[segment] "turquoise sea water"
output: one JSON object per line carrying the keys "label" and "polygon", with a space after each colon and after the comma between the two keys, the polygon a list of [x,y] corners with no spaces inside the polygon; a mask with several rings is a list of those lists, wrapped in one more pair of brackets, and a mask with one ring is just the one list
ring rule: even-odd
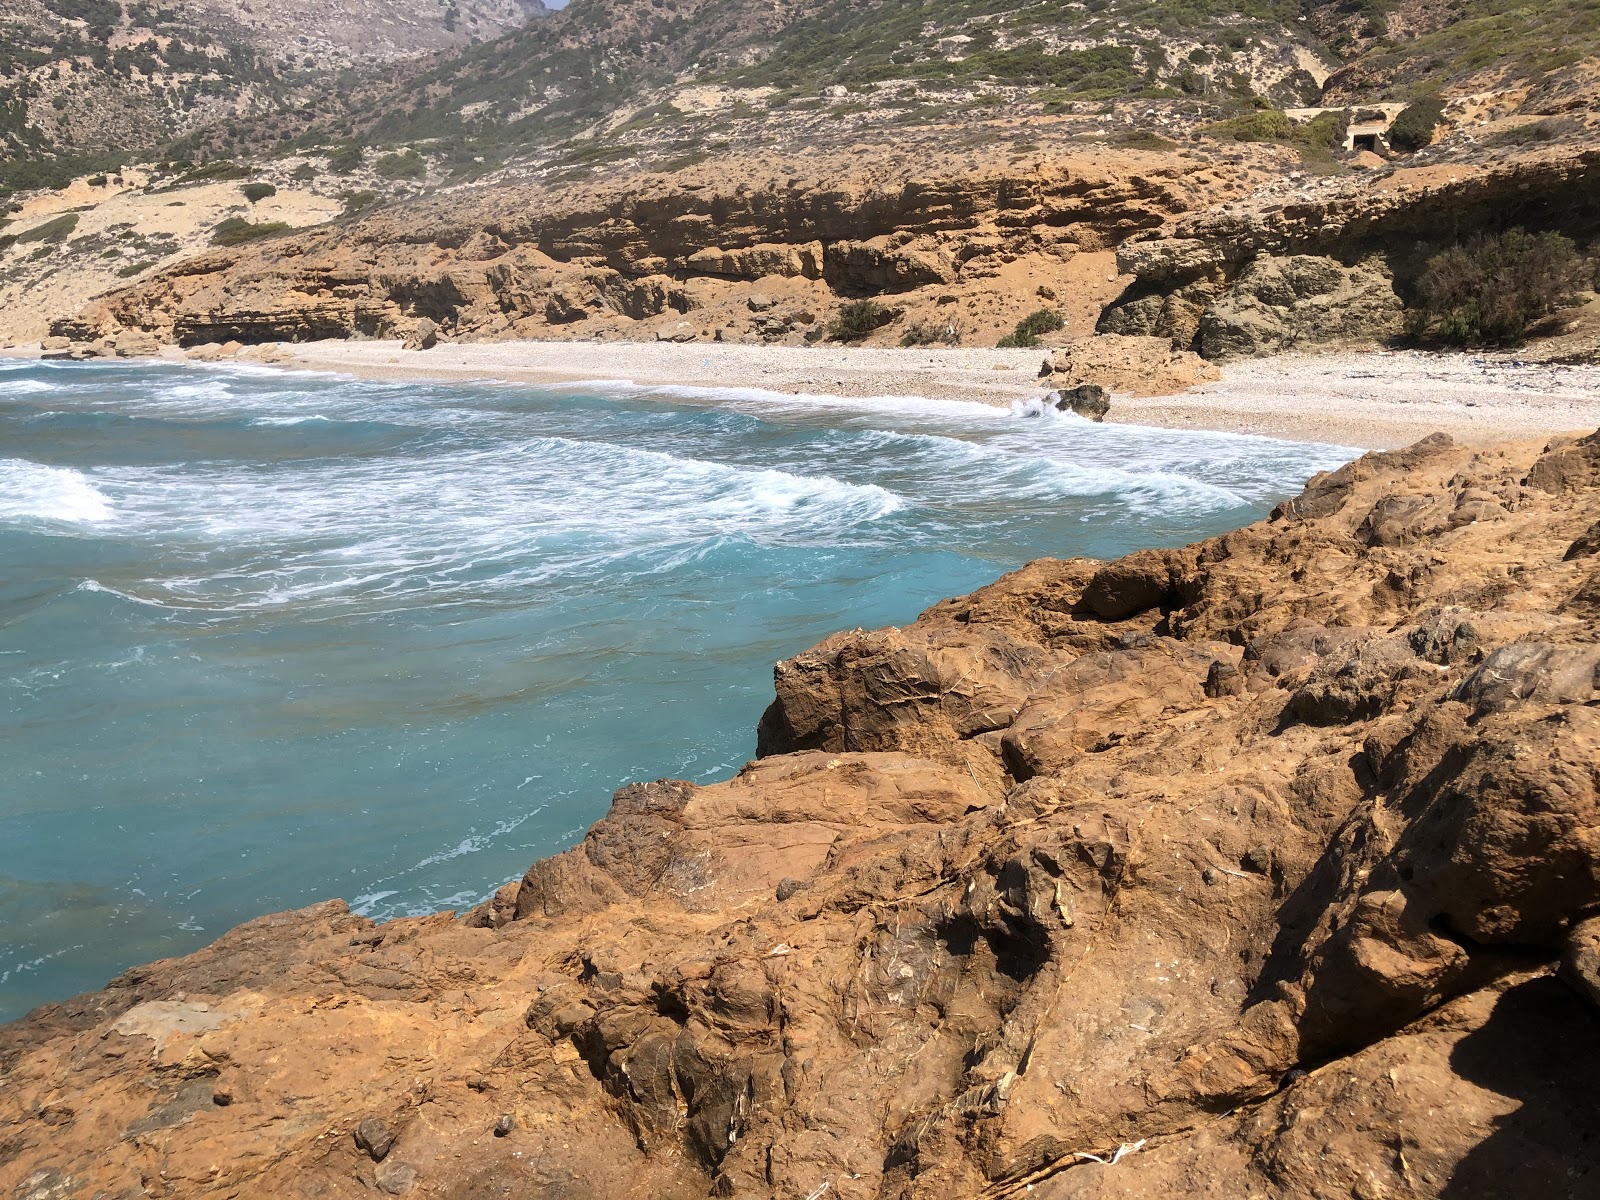
{"label": "turquoise sea water", "polygon": [[838,628],[896,623],[1041,554],[1112,556],[1143,546],[1181,543],[1247,522],[1349,451],[1248,438],[1095,425],[1068,416],[1030,419],[976,404],[909,400],[849,401],[739,393],[386,384],[262,371],[0,362],[0,1020],[103,982],[128,965],[197,948],[242,919],[339,895],[376,919],[473,904],[538,858],[573,843],[625,781],[670,776],[706,781],[730,774],[751,754],[774,663]]}

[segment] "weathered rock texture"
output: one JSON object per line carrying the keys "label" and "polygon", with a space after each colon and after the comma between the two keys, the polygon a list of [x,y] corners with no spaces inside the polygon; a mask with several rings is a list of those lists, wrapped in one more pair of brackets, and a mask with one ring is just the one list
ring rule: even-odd
{"label": "weathered rock texture", "polygon": [[1324,474],[1258,525],[1185,549],[1144,551],[1114,563],[1041,560],[902,629],[843,633],[780,665],[755,764],[715,787],[665,781],[626,787],[580,846],[539,864],[478,911],[373,926],[336,902],[243,925],[201,953],[152,965],[0,1030],[0,1192],[21,1196],[417,1196],[1088,1197],[1580,1197],[1599,1182],[1599,831],[1600,434],[1550,445],[1469,451],[1440,436]]}
{"label": "weathered rock texture", "polygon": [[1475,233],[1515,227],[1558,230],[1587,242],[1600,230],[1600,151],[1587,147],[1496,163],[1402,168],[1375,180],[1362,177],[1316,187],[1287,178],[1245,201],[1184,214],[1157,232],[1118,245],[1116,270],[1134,280],[1104,311],[1096,325],[1100,333],[1164,337],[1213,359],[1284,352],[1382,344],[1401,332],[1403,292],[1431,253]]}
{"label": "weathered rock texture", "polygon": [[1067,388],[1090,384],[1111,392],[1143,396],[1171,394],[1201,383],[1221,378],[1220,370],[1191,351],[1175,350],[1170,340],[1160,337],[1103,334],[1095,337],[1072,340],[1051,354],[1042,365],[1040,378],[1048,378],[1052,386]]}
{"label": "weathered rock texture", "polygon": [[862,154],[820,161],[782,176],[727,165],[592,186],[486,188],[420,201],[366,218],[198,256],[111,295],[64,320],[54,332],[96,337],[123,328],[147,330],[180,345],[402,335],[424,317],[449,339],[628,337],[803,343],[818,340],[841,303],[882,296],[903,319],[883,329],[878,340],[896,344],[912,320],[930,323],[972,343],[992,342],[1040,303],[1039,292],[1062,296],[1063,316],[1085,334],[1117,288],[1111,249],[1135,232],[1152,230],[1196,204],[1212,202],[1238,181],[1208,165],[1161,155],[1088,149],[1026,171],[932,156],[913,173],[903,161]]}

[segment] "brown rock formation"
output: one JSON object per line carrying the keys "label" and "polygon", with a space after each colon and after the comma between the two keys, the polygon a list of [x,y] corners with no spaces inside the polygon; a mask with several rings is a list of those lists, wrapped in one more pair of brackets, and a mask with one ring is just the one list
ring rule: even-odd
{"label": "brown rock formation", "polygon": [[1504,161],[1399,168],[1376,180],[1360,177],[1317,183],[1288,177],[1239,202],[1184,214],[1159,231],[1119,245],[1116,270],[1134,280],[1104,311],[1096,327],[1102,333],[1164,337],[1215,358],[1381,343],[1399,333],[1402,312],[1394,281],[1414,278],[1428,255],[1472,233],[1515,226],[1559,230],[1586,241],[1600,228],[1600,208],[1595,202],[1600,153],[1587,143]]}
{"label": "brown rock formation", "polygon": [[839,634],[779,667],[757,763],[710,788],[666,781],[624,788],[581,846],[542,863],[479,910],[372,926],[336,902],[248,923],[199,953],[131,971],[107,987],[0,1029],[0,1187],[7,1195],[414,1196],[1134,1197],[1138,1196],[1581,1197],[1600,1179],[1596,917],[1600,907],[1600,722],[1594,532],[1600,513],[1600,433],[1580,440],[1472,451],[1439,436],[1323,474],[1263,523],[1185,549],[1145,551],[1114,563],[1041,560],[904,628]]}
{"label": "brown rock formation", "polygon": [[[979,342],[995,339],[1037,304],[1039,290],[1072,298],[1066,314],[1084,333],[1117,288],[1110,247],[1220,194],[1225,172],[1171,156],[1090,149],[1027,170],[932,157],[917,171],[864,154],[814,162],[780,177],[719,161],[715,170],[628,178],[589,188],[499,187],[442,196],[340,224],[193,258],[98,301],[71,324],[98,333],[136,327],[184,345],[402,334],[419,318],[432,319],[446,338],[627,337],[646,340],[688,322],[690,337],[799,342],[821,337],[829,313],[853,297],[884,296],[909,319],[936,320]],[[902,330],[886,328],[878,340],[898,342]]]}

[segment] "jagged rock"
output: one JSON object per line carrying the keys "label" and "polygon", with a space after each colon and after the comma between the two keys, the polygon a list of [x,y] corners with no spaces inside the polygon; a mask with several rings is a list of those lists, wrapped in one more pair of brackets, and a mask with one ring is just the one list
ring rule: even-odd
{"label": "jagged rock", "polygon": [[[1478,451],[1438,437],[1321,475],[1263,522],[1180,550],[1148,550],[1114,562],[1041,560],[895,629],[839,633],[779,666],[755,761],[724,783],[660,781],[623,788],[587,837],[475,911],[372,924],[337,902],[248,922],[197,953],[130,970],[105,988],[0,1027],[0,1192],[27,1195],[70,1178],[80,1191],[135,1195],[157,1177],[176,1195],[360,1195],[417,1188],[447,1200],[505,1193],[756,1197],[939,1200],[949,1196],[1418,1196],[1574,1195],[1600,1173],[1595,916],[1600,909],[1600,656],[1591,619],[1562,610],[1594,564],[1567,551],[1600,521],[1600,484],[1581,441]],[[381,1161],[352,1136],[368,1119],[405,1132]],[[514,1136],[490,1136],[513,1113]]]}
{"label": "jagged rock", "polygon": [[430,349],[438,344],[438,327],[431,318],[424,316],[417,319],[410,332],[403,341],[403,349],[418,351]]}
{"label": "jagged rock", "polygon": [[1383,342],[1401,332],[1403,307],[1387,270],[1375,260],[1347,268],[1333,259],[1306,255],[1283,257],[1262,255],[1245,268],[1225,294],[1204,309],[1197,336],[1200,353],[1209,359],[1256,356],[1292,350],[1309,350]]}
{"label": "jagged rock", "polygon": [[740,249],[726,250],[711,248],[696,251],[684,260],[690,271],[736,279],[754,280],[774,276],[816,279],[822,277],[823,247],[819,241],[801,245],[759,244]]}
{"label": "jagged rock", "polygon": [[1172,345],[1187,349],[1193,346],[1198,336],[1202,317],[1207,307],[1218,295],[1218,285],[1203,280],[1185,285],[1167,293],[1148,294],[1129,299],[1120,299],[1105,310],[1097,323],[1097,332],[1103,334],[1166,338]]}
{"label": "jagged rock", "polygon": [[899,239],[881,237],[865,241],[836,241],[825,246],[822,274],[831,286],[846,294],[869,294],[900,291],[932,284],[947,283],[954,278],[953,264],[945,261],[937,254],[898,247],[894,243]]}
{"label": "jagged rock", "polygon": [[1176,278],[1199,276],[1225,264],[1224,250],[1215,243],[1194,239],[1170,239],[1127,242],[1117,248],[1116,265],[1119,274],[1133,275],[1142,282],[1157,283]]}
{"label": "jagged rock", "polygon": [[118,358],[149,358],[162,353],[162,341],[154,334],[141,330],[124,330],[112,339],[112,348]]}
{"label": "jagged rock", "polygon": [[362,1120],[357,1127],[353,1136],[356,1145],[375,1162],[382,1162],[389,1153],[397,1139],[397,1135],[385,1121],[375,1117],[369,1117]]}
{"label": "jagged rock", "polygon": [[1097,384],[1081,384],[1050,393],[1050,397],[1059,411],[1069,411],[1093,421],[1100,422],[1109,411],[1111,406],[1109,392]]}
{"label": "jagged rock", "polygon": [[1063,389],[1091,383],[1109,392],[1145,396],[1170,394],[1221,376],[1216,367],[1190,352],[1175,350],[1167,338],[1103,335],[1072,340],[1052,354],[1041,374]]}

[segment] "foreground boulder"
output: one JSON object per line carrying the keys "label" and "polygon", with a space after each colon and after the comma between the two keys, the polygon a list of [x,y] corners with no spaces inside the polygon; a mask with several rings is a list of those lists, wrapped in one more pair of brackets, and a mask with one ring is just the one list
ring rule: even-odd
{"label": "foreground boulder", "polygon": [[1182,550],[1148,550],[1115,562],[1040,560],[901,629],[840,633],[778,667],[757,761],[723,784],[661,781],[624,788],[587,837],[473,911],[373,925],[335,902],[247,923],[198,953],[132,970],[106,987],[0,1029],[0,1195],[812,1197],[1578,1197],[1600,1180],[1599,1124],[1600,707],[1594,531],[1600,516],[1600,437],[1473,451],[1440,436],[1321,475],[1262,523]]}

